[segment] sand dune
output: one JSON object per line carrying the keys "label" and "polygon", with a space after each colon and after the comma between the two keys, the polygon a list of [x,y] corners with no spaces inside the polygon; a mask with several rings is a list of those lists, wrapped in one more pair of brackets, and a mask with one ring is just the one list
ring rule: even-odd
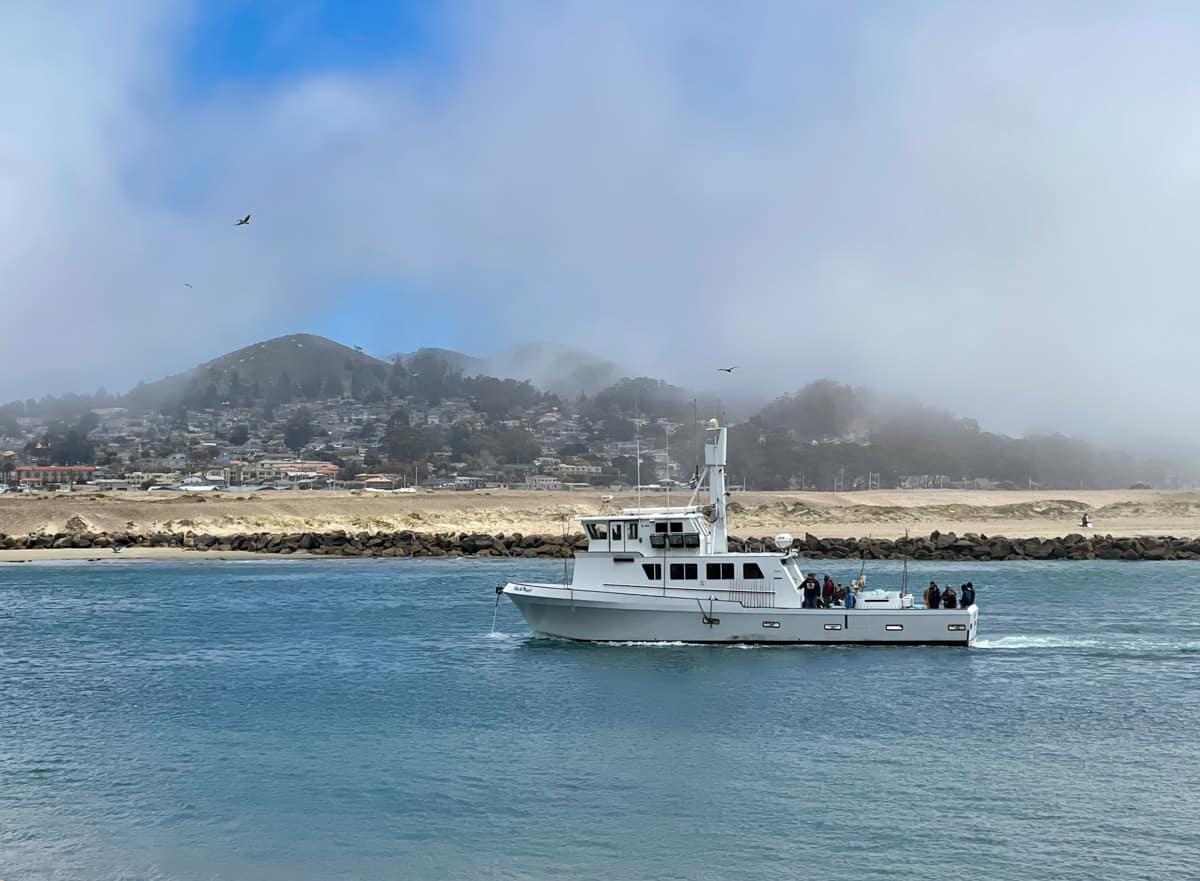
{"label": "sand dune", "polygon": [[[574,514],[613,511],[636,504],[633,495],[621,495],[606,504],[601,493],[496,491],[393,494],[312,491],[308,492],[191,494],[170,492],[142,493],[0,494],[0,534],[79,530],[117,532],[193,531],[220,535],[260,531],[380,531],[546,533],[577,531]],[[1200,535],[1200,493],[1147,491],[1005,492],[931,490],[848,493],[750,492],[731,496],[731,532],[739,535],[811,532],[822,537],[871,536],[890,538],[936,530],[1003,534],[1013,537],[1054,537],[1077,531],[1081,513],[1090,513],[1096,531],[1116,535]],[[645,505],[665,504],[664,495],[644,496]],[[686,496],[673,493],[671,503],[684,504]]]}

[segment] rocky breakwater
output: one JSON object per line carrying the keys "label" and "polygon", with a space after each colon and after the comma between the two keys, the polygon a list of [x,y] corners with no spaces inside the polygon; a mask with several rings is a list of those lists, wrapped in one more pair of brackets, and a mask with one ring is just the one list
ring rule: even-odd
{"label": "rocky breakwater", "polygon": [[0,535],[0,549],[25,550],[171,548],[204,552],[251,552],[282,555],[300,554],[341,557],[438,557],[461,556],[530,558],[562,558],[572,556],[576,549],[587,547],[583,535],[460,534],[426,534],[409,531],[389,532],[270,533],[264,532],[221,536],[189,532],[163,532],[143,534],[71,531],[62,533],[37,533],[26,535]]}
{"label": "rocky breakwater", "polygon": [[[427,534],[409,531],[387,532],[272,533],[264,532],[221,536],[190,532],[163,532],[144,534],[77,531],[0,536],[0,549],[21,550],[173,548],[204,552],[252,552],[265,554],[346,557],[450,557],[565,558],[588,546],[584,535],[540,535],[468,533]],[[820,538],[809,534],[792,542],[802,557],[826,559],[898,559],[962,561],[1041,560],[1171,560],[1200,559],[1200,538],[1159,537],[1124,537],[1072,534],[1059,538],[1044,539],[933,532],[930,536],[895,540],[868,538]],[[730,537],[731,551],[775,552],[773,537]]]}
{"label": "rocky breakwater", "polygon": [[[819,538],[810,534],[794,540],[793,545],[803,557],[829,559],[899,559],[965,561],[1047,560],[1173,560],[1200,559],[1200,538],[1165,536],[1115,537],[1111,535],[1084,535],[1075,533],[1057,538],[1010,538],[999,535],[942,533],[935,531],[927,537],[912,537],[896,540],[865,538]],[[775,549],[774,538],[729,539],[731,550],[771,550]]]}

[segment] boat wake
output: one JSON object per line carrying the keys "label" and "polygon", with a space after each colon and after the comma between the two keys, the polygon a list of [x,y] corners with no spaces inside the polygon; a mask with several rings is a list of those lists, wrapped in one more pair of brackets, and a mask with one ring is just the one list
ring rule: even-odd
{"label": "boat wake", "polygon": [[978,639],[973,643],[975,649],[994,650],[1048,649],[1072,649],[1095,650],[1128,653],[1165,653],[1181,652],[1185,653],[1200,652],[1200,641],[1177,641],[1142,638],[1117,638],[1105,639],[1093,637],[1075,637],[1059,634],[1029,635],[1018,635],[1000,637],[993,639]]}

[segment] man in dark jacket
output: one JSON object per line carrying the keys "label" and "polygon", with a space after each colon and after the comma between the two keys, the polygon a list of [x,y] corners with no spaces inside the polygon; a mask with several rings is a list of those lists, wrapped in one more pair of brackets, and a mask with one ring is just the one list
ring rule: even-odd
{"label": "man in dark jacket", "polygon": [[926,593],[926,604],[929,609],[939,609],[941,600],[941,593],[935,581],[931,581]]}
{"label": "man in dark jacket", "polygon": [[961,589],[961,597],[960,606],[965,609],[968,608],[975,603],[975,592],[972,582],[966,582]]}
{"label": "man in dark jacket", "polygon": [[802,584],[803,592],[802,608],[816,608],[817,600],[820,594],[821,585],[817,580],[815,573],[809,573]]}

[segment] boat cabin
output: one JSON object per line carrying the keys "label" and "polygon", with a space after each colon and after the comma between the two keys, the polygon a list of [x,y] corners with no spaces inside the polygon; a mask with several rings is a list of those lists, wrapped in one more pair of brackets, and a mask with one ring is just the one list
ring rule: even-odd
{"label": "boat cabin", "polygon": [[714,553],[712,531],[701,508],[697,506],[686,507],[625,509],[618,515],[578,517],[588,537],[588,552],[613,553],[639,553],[644,556],[657,556],[667,547],[674,553],[690,553],[700,555]]}

